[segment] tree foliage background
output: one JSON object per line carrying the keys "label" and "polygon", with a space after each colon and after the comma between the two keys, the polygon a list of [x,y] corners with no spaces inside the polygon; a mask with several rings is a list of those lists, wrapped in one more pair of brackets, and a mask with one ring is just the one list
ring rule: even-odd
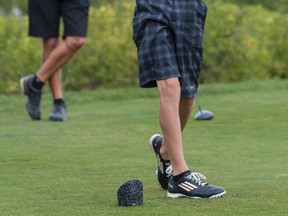
{"label": "tree foliage background", "polygon": [[[275,1],[267,0],[240,0],[242,1],[236,0],[223,0],[224,2],[237,4],[244,5],[248,4],[255,5],[260,4],[269,9],[286,13],[288,12],[288,7],[287,0],[279,0]],[[2,0],[0,3],[0,8],[2,8],[6,10],[6,11],[10,11],[13,6],[16,6],[20,8],[23,12],[27,12],[27,1],[19,0]],[[113,4],[119,2],[119,0],[90,0],[91,4],[94,6],[100,6],[106,4]],[[120,1],[132,2],[132,3],[136,0],[122,0]],[[209,2],[209,1],[210,0],[206,1]]]}
{"label": "tree foliage background", "polygon": [[[204,44],[204,51],[203,72],[201,76],[201,83],[222,82],[236,82],[245,80],[278,78],[283,79],[288,78],[288,65],[286,55],[288,44],[287,39],[288,13],[286,0],[269,1],[265,0],[242,0],[241,2],[234,0],[206,0],[209,9],[207,20]],[[136,49],[132,39],[132,29],[131,25],[135,1],[127,0],[91,0],[92,6],[90,12],[89,34],[87,44],[63,70],[63,80],[65,89],[74,90],[117,87],[138,86],[138,71]],[[41,46],[41,40],[27,37],[28,20],[26,15],[19,17],[11,16],[11,7],[18,6],[25,15],[27,11],[27,1],[19,0],[2,0],[0,4],[1,11],[0,22],[0,93],[9,93],[19,91],[18,81],[21,76],[35,73],[40,66]]]}

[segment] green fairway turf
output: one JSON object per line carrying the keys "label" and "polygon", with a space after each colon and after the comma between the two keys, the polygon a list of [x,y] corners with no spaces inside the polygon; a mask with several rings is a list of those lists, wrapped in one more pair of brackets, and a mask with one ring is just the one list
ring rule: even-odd
{"label": "green fairway turf", "polygon": [[[199,100],[203,108],[212,111],[216,117],[211,121],[196,121],[192,118],[198,111],[196,106],[183,135],[185,157],[191,169],[207,176],[207,182],[224,187],[228,193],[222,198],[214,200],[168,199],[166,193],[158,186],[155,175],[156,161],[153,151],[147,145],[150,136],[155,133],[160,133],[157,117],[158,107],[158,97],[156,89],[145,90],[138,88],[132,89],[100,90],[93,92],[67,92],[65,96],[68,106],[68,120],[63,123],[54,123],[47,120],[51,107],[51,97],[49,93],[43,94],[42,107],[42,121],[34,122],[30,120],[24,108],[25,97],[21,94],[9,95],[0,95],[0,216],[29,215],[65,216],[88,215],[126,216],[131,215],[190,215],[205,216],[288,215],[288,188],[286,184],[288,179],[288,81],[264,81],[247,83],[202,85],[199,89]],[[131,179],[140,179],[144,185],[144,205],[135,207],[117,207],[117,190],[122,184]]]}

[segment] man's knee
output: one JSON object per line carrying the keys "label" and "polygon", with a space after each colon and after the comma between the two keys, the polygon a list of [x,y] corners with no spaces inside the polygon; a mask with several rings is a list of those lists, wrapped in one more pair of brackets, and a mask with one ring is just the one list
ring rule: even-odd
{"label": "man's knee", "polygon": [[178,94],[180,95],[181,88],[180,85],[178,78],[172,78],[165,80],[157,81],[158,88],[160,92],[161,93],[169,95]]}
{"label": "man's knee", "polygon": [[68,48],[74,51],[75,51],[81,48],[86,42],[86,38],[82,37],[67,37],[65,40],[65,42]]}

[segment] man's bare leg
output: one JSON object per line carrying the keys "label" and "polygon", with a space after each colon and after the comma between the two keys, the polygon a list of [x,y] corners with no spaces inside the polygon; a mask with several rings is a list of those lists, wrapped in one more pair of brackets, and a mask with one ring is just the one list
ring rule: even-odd
{"label": "man's bare leg", "polygon": [[[85,38],[73,37],[68,37],[64,40],[58,44],[58,42],[55,38],[49,39],[44,40],[43,45],[44,45],[43,60],[43,65],[37,73],[38,79],[44,83],[46,78],[49,83],[51,90],[54,99],[52,112],[49,116],[49,120],[54,121],[66,121],[66,108],[65,101],[63,100],[61,80],[61,73],[60,69],[71,59],[76,52],[85,42]],[[44,74],[44,78],[40,76]]]}
{"label": "man's bare leg", "polygon": [[47,58],[42,66],[38,71],[36,75],[37,75],[38,79],[44,83],[45,82],[52,78],[52,76],[60,70],[73,56],[77,51],[79,49],[85,44],[86,39],[83,37],[66,37],[50,54],[48,58]]}
{"label": "man's bare leg", "polygon": [[[60,70],[59,70],[55,72],[49,80],[49,84],[53,97],[53,99],[59,99],[63,98],[62,91],[61,78],[61,74]],[[58,44],[58,38],[51,38],[47,39],[43,39],[43,51],[42,60],[43,64],[57,46]]]}
{"label": "man's bare leg", "polygon": [[159,116],[159,120],[163,135],[164,139],[164,144],[160,152],[163,158],[170,160],[173,168],[173,175],[177,175],[184,172],[188,170],[188,166],[186,164],[183,153],[182,142],[182,132],[179,112],[180,96],[180,84],[178,78],[172,78],[165,80],[157,81],[160,98]]}
{"label": "man's bare leg", "polygon": [[[182,133],[189,119],[193,108],[194,102],[194,97],[192,98],[180,98],[179,107],[179,114],[181,127],[181,131]],[[165,141],[163,141],[162,144],[160,151],[161,156],[166,160],[169,160],[169,157],[166,148]]]}
{"label": "man's bare leg", "polygon": [[191,113],[193,109],[194,101],[194,97],[190,98],[182,98],[180,99],[179,108],[179,114],[181,125],[181,131],[183,132],[191,115]]}

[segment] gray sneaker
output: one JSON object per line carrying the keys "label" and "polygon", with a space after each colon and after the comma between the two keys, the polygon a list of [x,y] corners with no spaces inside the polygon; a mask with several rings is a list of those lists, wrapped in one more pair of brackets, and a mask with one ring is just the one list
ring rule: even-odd
{"label": "gray sneaker", "polygon": [[26,95],[27,95],[27,100],[25,104],[26,106],[27,111],[30,116],[32,120],[39,120],[41,119],[41,115],[40,104],[42,92],[32,87],[33,74],[29,76],[27,76],[20,79],[20,84],[22,92]]}
{"label": "gray sneaker", "polygon": [[65,103],[54,103],[53,107],[52,112],[49,117],[49,120],[52,121],[65,121],[66,119],[66,107]]}

